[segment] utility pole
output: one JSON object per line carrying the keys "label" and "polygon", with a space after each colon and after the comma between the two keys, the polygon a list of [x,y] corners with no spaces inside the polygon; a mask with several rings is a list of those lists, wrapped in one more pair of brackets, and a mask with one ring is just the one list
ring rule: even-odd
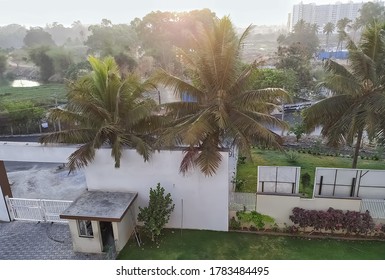
{"label": "utility pole", "polygon": [[[285,114],[284,109],[284,100],[282,97],[281,103],[282,107],[281,116],[281,120],[284,121],[284,112]],[[282,129],[281,134],[282,137],[284,134],[284,129]],[[283,89],[284,90],[285,90],[284,86]]]}
{"label": "utility pole", "polygon": [[[60,132],[61,130],[61,123],[59,118],[58,120],[58,128]],[[57,95],[55,95],[55,104],[56,108],[58,108]]]}

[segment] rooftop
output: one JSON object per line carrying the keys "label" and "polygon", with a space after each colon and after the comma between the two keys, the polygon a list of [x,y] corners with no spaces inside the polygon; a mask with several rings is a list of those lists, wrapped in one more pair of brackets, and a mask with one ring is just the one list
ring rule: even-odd
{"label": "rooftop", "polygon": [[121,221],[124,215],[135,200],[138,193],[118,192],[90,191],[86,191],[73,202],[60,216],[60,218],[65,219],[88,220],[117,222]]}

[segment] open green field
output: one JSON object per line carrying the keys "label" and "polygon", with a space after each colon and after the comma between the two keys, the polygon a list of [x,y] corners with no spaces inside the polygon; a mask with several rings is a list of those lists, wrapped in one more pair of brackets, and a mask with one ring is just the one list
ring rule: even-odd
{"label": "open green field", "polygon": [[[293,152],[296,154],[297,158],[295,162],[289,160],[283,151],[282,152],[275,150],[263,150],[255,148],[252,151],[252,162],[248,162],[238,165],[237,176],[238,180],[242,179],[246,183],[238,190],[241,192],[255,192],[257,183],[257,166],[296,166],[301,167],[301,176],[307,172],[311,177],[311,185],[313,185],[315,170],[316,167],[327,167],[331,168],[335,167],[340,168],[350,168],[352,163],[352,159],[343,157],[318,155],[314,155],[305,153],[301,153]],[[374,160],[368,160],[358,159],[358,168],[367,169],[385,169],[385,161],[381,160],[376,161]],[[306,193],[310,197],[313,191],[312,189],[305,189],[304,191],[300,183],[300,192]]]}
{"label": "open green field", "polygon": [[144,260],[148,259],[159,260],[385,260],[385,241],[348,241],[329,239],[314,239],[295,237],[284,237],[261,235],[251,233],[223,232],[192,230],[172,230],[168,229],[158,245],[142,237],[143,244],[140,248],[132,238],[117,258],[125,261],[126,259],[139,260]]}
{"label": "open green field", "polygon": [[34,87],[18,87],[4,86],[0,87],[0,103],[23,101],[30,101],[37,105],[50,105],[55,104],[55,97],[58,103],[66,103],[66,90],[64,84],[47,84]]}

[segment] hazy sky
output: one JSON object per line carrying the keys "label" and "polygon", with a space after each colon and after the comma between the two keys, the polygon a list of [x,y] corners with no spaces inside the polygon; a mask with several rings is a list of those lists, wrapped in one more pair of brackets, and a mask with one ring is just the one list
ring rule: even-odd
{"label": "hazy sky", "polygon": [[[79,19],[83,24],[100,23],[103,18],[111,20],[113,24],[124,23],[128,23],[136,17],[142,18],[143,16],[152,11],[187,11],[195,9],[209,8],[219,16],[229,15],[235,25],[242,27],[248,26],[249,24],[264,25],[262,24],[271,25],[286,24],[288,13],[292,11],[292,6],[299,3],[301,0],[125,0],[51,0],[0,0],[0,26],[16,23],[27,26],[44,26],[48,23],[57,22],[67,26]],[[332,0],[317,0],[309,1],[303,0],[302,3],[310,3],[325,4],[336,3]],[[341,3],[346,3],[346,0],[342,0]],[[356,0],[353,2],[360,2],[362,1]]]}

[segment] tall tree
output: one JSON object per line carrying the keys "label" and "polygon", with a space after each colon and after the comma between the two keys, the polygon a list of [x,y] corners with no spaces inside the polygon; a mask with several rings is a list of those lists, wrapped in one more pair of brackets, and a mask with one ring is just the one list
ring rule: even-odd
{"label": "tall tree", "polygon": [[52,49],[48,46],[40,46],[32,48],[29,51],[29,56],[31,60],[35,63],[35,65],[39,67],[40,71],[40,77],[43,82],[47,82],[52,75],[54,75],[55,71],[53,59],[48,55],[48,52]]}
{"label": "tall tree", "polygon": [[337,51],[340,46],[341,51],[343,48],[343,43],[347,38],[347,29],[350,28],[349,22],[350,24],[351,20],[348,18],[346,17],[339,20],[336,25],[337,29],[338,37]]}
{"label": "tall tree", "polygon": [[335,26],[332,22],[328,22],[324,27],[323,29],[323,33],[326,34],[326,48],[328,51],[329,43],[330,36],[335,30]]}
{"label": "tall tree", "polygon": [[348,45],[350,66],[341,65],[332,60],[328,60],[325,65],[325,69],[328,74],[325,80],[321,85],[331,90],[334,95],[317,103],[304,111],[304,122],[309,131],[313,130],[316,126],[322,126],[322,135],[327,137],[329,145],[337,146],[343,144],[347,144],[351,145],[355,142],[353,157],[352,168],[356,168],[357,164],[358,156],[364,133],[365,132],[372,138],[384,134],[385,122],[383,117],[385,108],[385,81],[384,77],[385,63],[385,40],[383,30],[380,25],[375,24],[368,27],[362,35],[359,46],[356,46],[351,40]]}
{"label": "tall tree", "polygon": [[267,127],[286,127],[285,123],[270,115],[271,110],[288,95],[283,89],[273,88],[252,90],[251,74],[256,64],[249,65],[245,70],[241,62],[240,49],[251,28],[247,28],[239,39],[229,18],[225,16],[221,19],[214,19],[208,24],[203,24],[193,39],[194,44],[189,51],[178,50],[178,54],[186,68],[187,78],[179,78],[163,70],[155,76],[154,80],[174,90],[175,94],[183,101],[164,104],[167,114],[172,120],[162,136],[162,145],[182,145],[184,149],[184,156],[180,166],[180,172],[185,172],[196,165],[205,175],[213,175],[217,170],[221,161],[220,149],[237,145],[243,154],[249,155],[251,145],[263,145],[275,147],[280,147],[281,137]]}
{"label": "tall tree", "polygon": [[364,27],[366,25],[377,21],[378,22],[384,22],[385,20],[385,8],[382,2],[372,2],[372,1],[363,4],[361,9],[360,10],[360,15],[357,19],[358,24],[360,27]]}
{"label": "tall tree", "polygon": [[318,31],[318,26],[312,25],[308,23],[303,20],[299,20],[293,28],[293,32],[289,33],[286,37],[285,44],[288,46],[295,44],[300,45],[303,50],[307,52],[310,56],[314,54],[317,50],[319,45],[319,39],[317,35]]}
{"label": "tall tree", "polygon": [[55,46],[55,42],[53,40],[51,35],[40,27],[34,27],[36,28],[31,28],[27,31],[23,41],[24,41],[24,43],[27,47],[48,46]]}
{"label": "tall tree", "polygon": [[142,83],[138,77],[131,75],[122,80],[116,62],[110,57],[100,60],[90,56],[89,61],[92,67],[91,73],[69,84],[68,102],[64,108],[57,108],[50,111],[50,118],[55,121],[59,120],[69,124],[70,128],[66,130],[45,135],[40,139],[41,143],[74,143],[81,144],[80,148],[70,155],[68,165],[71,170],[83,167],[93,160],[96,150],[105,145],[112,147],[111,154],[115,161],[115,167],[119,167],[123,147],[133,148],[148,161],[152,150],[150,133],[154,117],[151,113],[156,103],[152,100],[144,98],[141,94],[153,86],[148,83]]}
{"label": "tall tree", "polygon": [[135,54],[137,46],[137,40],[135,30],[130,26],[126,24],[112,24],[112,22],[104,18],[100,24],[96,25],[92,25],[88,28],[91,33],[88,37],[85,43],[90,49],[90,53],[97,54],[103,57],[108,56],[114,56],[120,53]]}

